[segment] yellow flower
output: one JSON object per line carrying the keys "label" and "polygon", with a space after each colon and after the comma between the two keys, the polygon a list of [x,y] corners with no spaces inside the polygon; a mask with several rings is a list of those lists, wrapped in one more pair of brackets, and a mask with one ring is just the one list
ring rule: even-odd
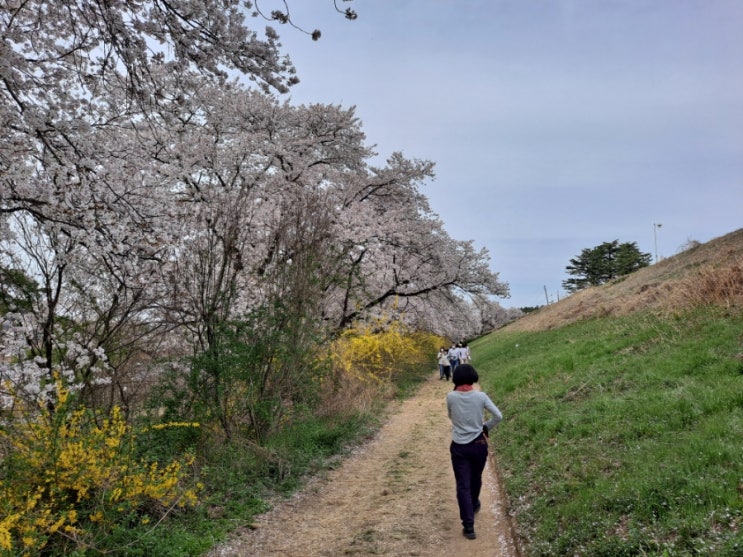
{"label": "yellow flower", "polygon": [[[95,536],[95,525],[105,524],[112,511],[140,510],[151,504],[153,499],[163,505],[197,505],[196,491],[179,489],[195,457],[189,454],[163,466],[135,458],[135,435],[119,408],[114,408],[105,420],[87,407],[72,409],[66,406],[67,393],[58,382],[55,414],[50,417],[44,404],[38,407],[19,404],[17,427],[2,430],[0,436],[14,451],[13,467],[14,479],[13,485],[0,484],[3,515],[0,519],[0,552],[19,552],[13,541],[19,539],[27,555],[37,555],[54,538],[51,534],[63,532],[83,543]],[[76,527],[78,516],[76,508],[89,506],[91,502],[99,506],[80,527]],[[169,427],[199,427],[191,423],[173,423]],[[143,523],[147,524],[150,519],[144,516]]]}
{"label": "yellow flower", "polygon": [[122,488],[118,487],[117,487],[112,490],[110,498],[111,502],[115,502],[119,500],[123,492]]}
{"label": "yellow flower", "polygon": [[0,549],[7,551],[10,551],[12,548],[12,543],[10,533],[6,528],[0,528]]}

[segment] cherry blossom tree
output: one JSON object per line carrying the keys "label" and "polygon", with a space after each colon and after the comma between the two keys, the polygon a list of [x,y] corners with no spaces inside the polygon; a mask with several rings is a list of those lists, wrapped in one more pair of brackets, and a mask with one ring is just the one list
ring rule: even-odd
{"label": "cherry blossom tree", "polygon": [[[289,59],[279,54],[278,35],[269,27],[263,40],[245,26],[245,12],[237,2],[170,0],[95,2],[81,0],[58,3],[39,0],[16,2],[5,0],[0,7],[2,38],[0,45],[0,119],[0,168],[2,179],[2,212],[30,211],[38,218],[45,218],[44,210],[51,209],[59,213],[57,198],[60,189],[82,189],[81,196],[64,200],[73,217],[89,213],[84,206],[70,206],[74,202],[95,197],[84,191],[98,181],[97,171],[109,165],[111,159],[90,141],[102,130],[118,131],[137,122],[150,123],[155,129],[165,123],[174,108],[187,102],[194,87],[192,72],[198,72],[197,83],[210,82],[223,83],[230,68],[241,72],[263,89],[285,92],[296,79]],[[50,183],[40,183],[35,173],[43,171]],[[179,80],[185,74],[189,79]]]}
{"label": "cherry blossom tree", "polygon": [[[363,134],[350,124],[354,115],[337,107],[294,107],[259,92],[245,90],[234,84],[228,87],[202,87],[174,118],[169,143],[163,144],[161,172],[172,179],[170,202],[178,215],[168,223],[175,232],[157,282],[164,288],[158,306],[162,321],[177,329],[196,355],[211,353],[216,358],[220,352],[223,336],[239,330],[242,336],[251,334],[254,345],[262,338],[261,357],[239,379],[255,386],[255,396],[242,399],[268,401],[278,392],[285,398],[303,393],[298,375],[308,366],[299,361],[302,347],[312,359],[312,341],[323,293],[329,275],[324,271],[336,248],[332,236],[333,210],[323,189],[324,168],[358,165],[360,154],[367,152],[362,144]],[[192,378],[191,391],[218,416],[227,432],[233,427],[222,408],[240,409],[224,400],[230,391],[222,381],[227,377],[214,358]],[[281,400],[269,414],[279,419]],[[283,350],[283,358],[274,357],[277,350]]]}
{"label": "cherry blossom tree", "polygon": [[[358,320],[385,314],[445,335],[477,329],[478,313],[468,300],[507,295],[507,287],[488,268],[488,252],[449,237],[419,188],[433,176],[433,163],[394,155],[382,166],[371,165],[374,154],[352,109],[329,105],[292,106],[268,92],[284,92],[297,79],[287,58],[280,55],[278,37],[269,27],[263,40],[245,26],[246,11],[237,2],[170,0],[91,3],[81,0],[62,3],[5,1],[0,6],[0,50],[0,265],[4,276],[3,349],[2,382],[34,397],[57,371],[92,404],[134,403],[147,371],[205,354],[222,353],[224,337],[262,346],[259,363],[239,379],[251,387],[253,400],[271,400],[265,412],[278,419],[285,405],[305,393],[303,379],[312,374],[313,347],[325,336]],[[209,396],[226,430],[233,426],[224,410],[231,407],[218,367],[201,366],[192,383],[192,394]],[[242,72],[257,86],[252,90],[227,76],[231,70]]]}
{"label": "cherry blossom tree", "polygon": [[[80,146],[92,141],[98,148],[85,158],[88,170],[78,173],[65,171],[54,156],[48,157],[48,151],[41,152],[33,174],[37,197],[25,199],[12,198],[20,189],[11,184],[8,202],[5,206],[5,233],[0,244],[0,255],[6,267],[20,270],[39,284],[39,294],[24,314],[10,313],[5,316],[10,329],[23,326],[30,351],[19,349],[7,354],[23,367],[21,353],[39,365],[36,380],[45,377],[49,382],[53,371],[60,372],[87,397],[102,394],[97,387],[103,381],[110,385],[108,400],[113,400],[113,390],[122,391],[123,386],[117,379],[117,371],[143,343],[137,342],[159,327],[146,316],[153,303],[149,295],[152,275],[157,268],[167,236],[157,233],[163,229],[163,192],[150,183],[148,170],[142,161],[151,159],[151,153],[132,130],[122,129],[112,136],[110,128],[86,131],[90,137],[79,141]],[[35,383],[27,378],[7,376],[18,390]],[[73,142],[79,138],[70,130],[67,134]]]}
{"label": "cherry blossom tree", "polygon": [[[172,132],[171,122],[203,83],[223,83],[230,68],[241,72],[263,89],[285,90],[297,80],[289,60],[279,54],[278,36],[268,27],[262,40],[245,25],[245,11],[238,2],[169,0],[94,3],[82,0],[59,3],[33,0],[24,2],[4,1],[0,6],[0,119],[0,208],[5,264],[28,270],[30,279],[41,281],[44,295],[37,298],[34,312],[7,314],[6,358],[27,371],[3,376],[16,385],[34,385],[27,370],[39,365],[35,375],[48,375],[56,367],[69,372],[63,361],[88,362],[91,370],[104,360],[102,347],[114,338],[142,335],[153,273],[167,244],[168,212],[178,208],[164,201],[172,186],[157,167]],[[29,359],[20,358],[22,338],[33,347]],[[82,371],[81,385],[90,384],[89,372]],[[76,322],[67,335],[59,329]],[[80,351],[98,356],[72,357]]]}
{"label": "cherry blossom tree", "polygon": [[433,164],[426,161],[410,161],[395,153],[384,168],[369,168],[343,190],[341,237],[348,247],[343,285],[337,287],[333,297],[334,305],[328,310],[338,327],[343,327],[371,312],[395,313],[406,318],[412,325],[442,334],[450,332],[441,327],[433,327],[436,308],[446,304],[459,306],[463,296],[481,293],[505,296],[509,290],[487,266],[488,255],[486,250],[476,251],[470,242],[461,242],[451,239],[419,190],[421,183],[433,175]]}

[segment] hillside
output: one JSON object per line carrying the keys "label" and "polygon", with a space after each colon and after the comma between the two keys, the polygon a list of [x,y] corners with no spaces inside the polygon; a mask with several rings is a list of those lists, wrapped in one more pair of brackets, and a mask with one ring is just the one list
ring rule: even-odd
{"label": "hillside", "polygon": [[505,417],[498,435],[493,437],[493,451],[517,530],[517,541],[530,557],[576,556],[739,557],[743,556],[743,453],[741,447],[743,424],[743,229],[687,250],[611,284],[584,290],[471,343],[484,391],[493,393]]}
{"label": "hillside", "polygon": [[609,284],[585,289],[527,315],[505,328],[510,331],[535,331],[551,329],[579,320],[611,315],[619,316],[626,315],[645,308],[656,308],[662,311],[696,303],[710,296],[743,297],[743,228],[693,247]]}

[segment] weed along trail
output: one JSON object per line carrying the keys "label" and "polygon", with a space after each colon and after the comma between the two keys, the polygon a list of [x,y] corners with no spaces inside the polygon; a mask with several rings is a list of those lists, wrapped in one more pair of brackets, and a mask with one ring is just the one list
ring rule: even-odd
{"label": "weed along trail", "polygon": [[369,556],[374,555],[436,557],[466,555],[470,557],[519,557],[491,456],[483,478],[482,508],[476,519],[477,540],[468,540],[462,536],[455,495],[455,485],[449,457],[450,423],[446,415],[445,396],[452,386],[450,382],[439,381],[437,371],[421,387],[415,396],[399,404],[373,439],[352,453],[340,466],[323,477],[314,479],[298,494],[288,500],[277,502],[272,510],[256,519],[255,528],[214,549],[207,557],[264,556],[308,557]]}

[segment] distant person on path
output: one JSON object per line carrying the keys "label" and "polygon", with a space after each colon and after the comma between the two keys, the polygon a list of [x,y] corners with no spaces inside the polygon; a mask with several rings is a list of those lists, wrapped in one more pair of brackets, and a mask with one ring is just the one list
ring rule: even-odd
{"label": "distant person on path", "polygon": [[459,342],[456,347],[459,364],[469,363],[467,356],[466,344]]}
{"label": "distant person on path", "polygon": [[462,357],[460,359],[461,363],[465,363],[470,364],[472,363],[471,358],[471,354],[470,349],[467,343],[463,343],[461,346]]}
{"label": "distant person on path", "polygon": [[449,358],[452,374],[459,363],[459,359],[458,352],[456,345],[452,344],[448,351],[448,360]]}
{"label": "distant person on path", "polygon": [[[450,447],[451,459],[456,482],[456,493],[464,535],[467,539],[475,539],[474,516],[480,509],[479,497],[482,485],[482,474],[488,455],[488,432],[502,420],[502,414],[486,393],[474,390],[473,386],[479,378],[475,368],[468,364],[460,364],[453,372],[454,390],[448,393],[446,399],[448,414],[452,424],[452,441]],[[491,415],[490,419],[483,423],[486,409]]]}
{"label": "distant person on path", "polygon": [[446,348],[442,347],[438,353],[438,365],[440,373],[440,380],[445,378],[448,382],[451,375],[451,369],[449,360],[447,354]]}

